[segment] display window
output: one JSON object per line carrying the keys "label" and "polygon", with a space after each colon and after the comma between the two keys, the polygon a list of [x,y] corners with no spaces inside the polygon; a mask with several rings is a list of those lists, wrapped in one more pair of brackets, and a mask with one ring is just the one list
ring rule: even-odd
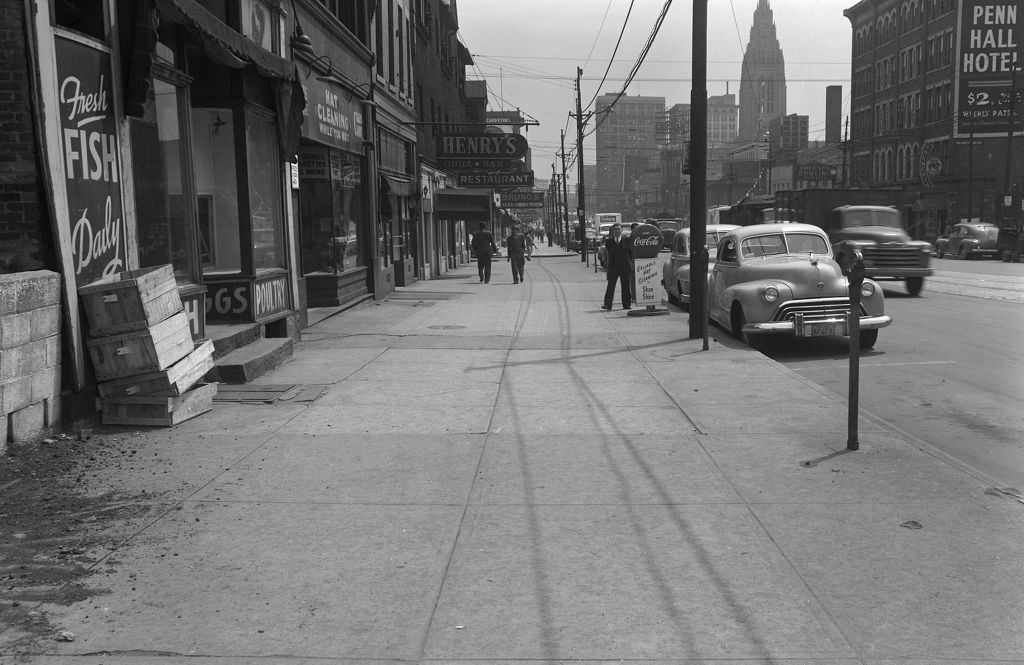
{"label": "display window", "polygon": [[133,172],[140,266],[147,267],[171,264],[179,281],[196,282],[197,276],[193,235],[192,183],[187,155],[185,90],[181,81],[175,82],[155,78],[145,103],[142,117],[129,119],[133,156]]}
{"label": "display window", "polygon": [[246,151],[249,180],[249,205],[252,221],[253,269],[258,270],[285,267],[285,260],[282,188],[282,162],[279,156],[279,146],[276,121],[251,108],[246,110]]}
{"label": "display window", "polygon": [[192,120],[192,145],[197,187],[196,197],[201,260],[204,274],[237,273],[242,269],[238,196],[238,175],[236,167],[235,128],[233,113],[229,107],[216,108],[193,108],[191,112]]}
{"label": "display window", "polygon": [[366,205],[364,189],[364,161],[363,156],[321,146],[303,146],[299,154],[300,200],[300,212],[302,223],[302,256],[304,273],[337,273],[366,265],[366,231],[369,227],[366,217]]}

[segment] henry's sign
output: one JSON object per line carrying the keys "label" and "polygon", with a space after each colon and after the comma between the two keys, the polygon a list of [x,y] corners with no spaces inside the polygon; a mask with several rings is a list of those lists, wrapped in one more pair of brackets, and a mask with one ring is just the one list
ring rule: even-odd
{"label": "henry's sign", "polygon": [[492,133],[494,134],[478,134],[448,135],[440,137],[438,148],[438,157],[444,159],[466,158],[521,159],[528,150],[528,144],[524,136],[516,134]]}

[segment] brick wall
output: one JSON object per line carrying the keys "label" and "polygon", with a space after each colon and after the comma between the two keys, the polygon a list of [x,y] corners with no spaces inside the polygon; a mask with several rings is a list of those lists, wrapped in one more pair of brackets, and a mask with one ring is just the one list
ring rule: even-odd
{"label": "brick wall", "polygon": [[0,276],[0,456],[4,453],[8,444],[28,442],[48,432],[60,423],[61,359],[61,330],[60,275],[49,271],[32,271]]}
{"label": "brick wall", "polygon": [[0,274],[57,267],[39,165],[40,156],[35,132],[33,100],[29,83],[31,74],[29,65],[24,6],[23,0],[0,0],[0,75]]}

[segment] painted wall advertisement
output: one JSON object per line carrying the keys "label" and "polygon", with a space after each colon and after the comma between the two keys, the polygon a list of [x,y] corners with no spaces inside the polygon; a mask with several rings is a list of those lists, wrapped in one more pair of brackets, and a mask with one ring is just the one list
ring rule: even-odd
{"label": "painted wall advertisement", "polygon": [[117,124],[113,104],[110,53],[56,35],[55,41],[62,155],[67,189],[67,203],[70,219],[70,248],[77,284],[83,285],[127,269],[127,240],[123,217]]}
{"label": "painted wall advertisement", "polygon": [[961,0],[960,4],[956,96],[956,133],[958,137],[1005,137],[1011,131],[1020,136],[1021,119],[1024,115],[1024,35],[1024,9],[1019,2],[988,2],[981,0]]}

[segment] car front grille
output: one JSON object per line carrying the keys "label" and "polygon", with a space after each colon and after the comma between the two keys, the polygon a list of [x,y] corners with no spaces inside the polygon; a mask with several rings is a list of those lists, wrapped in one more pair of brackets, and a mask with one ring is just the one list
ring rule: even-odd
{"label": "car front grille", "polygon": [[894,268],[917,267],[921,262],[921,251],[914,247],[877,245],[861,249],[866,268]]}
{"label": "car front grille", "polygon": [[[794,321],[797,313],[802,313],[805,321],[810,322],[846,317],[849,315],[849,298],[843,297],[839,298],[833,298],[806,300],[794,300],[783,304],[776,312],[773,318],[774,321]],[[861,307],[861,315],[864,315],[863,307]]]}

